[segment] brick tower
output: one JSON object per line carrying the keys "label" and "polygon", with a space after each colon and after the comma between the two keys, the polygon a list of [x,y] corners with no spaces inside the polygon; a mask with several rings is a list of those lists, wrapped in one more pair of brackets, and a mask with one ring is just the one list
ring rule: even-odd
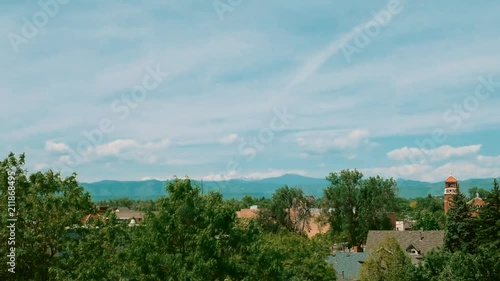
{"label": "brick tower", "polygon": [[453,195],[457,193],[459,190],[459,184],[457,179],[452,176],[449,176],[445,181],[444,202],[444,211],[446,215],[449,207],[452,203],[452,199]]}

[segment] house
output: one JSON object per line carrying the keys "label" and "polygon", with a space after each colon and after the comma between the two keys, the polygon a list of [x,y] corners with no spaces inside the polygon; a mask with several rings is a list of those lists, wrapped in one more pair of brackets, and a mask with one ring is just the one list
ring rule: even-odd
{"label": "house", "polygon": [[319,219],[321,215],[321,210],[318,208],[311,208],[310,211],[311,215],[311,219],[309,221],[309,229],[306,229],[306,233],[309,238],[313,237],[318,234],[322,233],[326,233],[329,229],[330,228],[330,224],[328,223],[324,224],[319,221]]}
{"label": "house", "polygon": [[247,219],[254,218],[258,216],[258,209],[256,208],[252,209],[252,208],[248,209],[241,209],[241,210],[236,212],[236,214],[238,218]]}
{"label": "house", "polygon": [[379,245],[386,237],[391,235],[395,237],[396,240],[399,244],[403,251],[407,252],[411,259],[413,264],[417,264],[430,249],[443,247],[444,243],[444,231],[394,231],[370,230],[368,233],[365,249],[365,251],[370,252],[376,251]]}
{"label": "house", "polygon": [[141,223],[144,217],[143,213],[138,211],[132,210],[126,207],[120,207],[116,209],[115,208],[114,212],[117,217],[120,221],[130,222],[134,221],[134,223]]}
{"label": "house", "polygon": [[[310,208],[309,211],[311,215],[308,222],[303,224],[302,228],[306,233],[308,237],[312,237],[320,233],[326,233],[329,228],[329,224],[323,224],[318,221],[321,214],[320,208]],[[238,218],[247,220],[249,219],[256,218],[260,209],[256,206],[252,206],[248,209],[242,209],[236,212]],[[291,214],[292,220],[297,220],[299,215],[298,210],[291,210]]]}
{"label": "house", "polygon": [[[144,217],[143,213],[138,211],[132,210],[126,207],[119,207],[113,211],[118,219],[123,222],[134,224],[142,222]],[[85,224],[90,220],[102,219],[105,217],[105,213],[109,210],[109,207],[96,206],[97,212],[93,214],[88,214],[82,218],[82,223]]]}
{"label": "house", "polygon": [[407,219],[400,221],[396,221],[396,230],[399,231],[405,231],[412,230],[413,226],[415,223],[415,221],[413,220],[408,220]]}

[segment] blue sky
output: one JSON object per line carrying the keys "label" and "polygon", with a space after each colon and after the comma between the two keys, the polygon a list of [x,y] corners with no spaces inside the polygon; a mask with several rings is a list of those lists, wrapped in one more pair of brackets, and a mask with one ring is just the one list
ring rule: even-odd
{"label": "blue sky", "polygon": [[3,63],[0,76],[1,148],[5,157],[9,151],[27,154],[29,171],[59,169],[65,174],[76,171],[80,181],[162,179],[186,175],[199,179],[260,178],[292,173],[324,178],[329,172],[356,168],[369,175],[432,181],[442,181],[452,172],[458,179],[500,177],[500,70],[499,1],[439,1],[267,1],[229,0],[205,1],[98,1],[43,0],[37,1],[3,1],[0,5],[0,59]]}

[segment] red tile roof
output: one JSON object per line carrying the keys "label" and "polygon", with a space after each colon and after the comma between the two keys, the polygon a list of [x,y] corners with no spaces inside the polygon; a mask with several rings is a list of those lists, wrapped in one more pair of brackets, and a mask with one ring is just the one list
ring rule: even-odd
{"label": "red tile roof", "polygon": [[96,220],[100,218],[100,215],[98,214],[90,214],[86,215],[86,216],[82,218],[82,222],[85,223],[87,223],[91,217],[92,218],[95,220]]}
{"label": "red tile roof", "polygon": [[239,211],[237,211],[237,217],[240,218],[253,218],[258,216],[258,209],[242,209]]}
{"label": "red tile roof", "polygon": [[445,183],[458,183],[458,180],[452,176],[449,176],[445,181]]}

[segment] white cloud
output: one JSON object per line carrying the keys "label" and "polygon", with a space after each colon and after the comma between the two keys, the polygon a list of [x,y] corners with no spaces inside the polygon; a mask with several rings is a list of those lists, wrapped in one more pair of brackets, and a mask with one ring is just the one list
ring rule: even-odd
{"label": "white cloud", "polygon": [[144,148],[151,149],[155,149],[164,148],[168,147],[171,143],[172,142],[168,139],[163,139],[157,142],[148,142],[144,144]]}
{"label": "white cloud", "polygon": [[344,33],[338,38],[334,40],[326,47],[321,50],[316,54],[309,58],[290,83],[289,88],[293,87],[308,79],[312,75],[333,56],[337,54],[345,45],[350,43],[355,37],[361,33],[364,26],[368,23],[372,21],[372,18],[370,20],[359,24],[351,29],[350,31]]}
{"label": "white cloud", "polygon": [[478,162],[484,165],[491,166],[500,166],[500,155],[498,156],[490,156],[478,155],[476,158]]}
{"label": "white cloud", "polygon": [[280,169],[278,170],[274,170],[270,169],[270,170],[262,172],[255,172],[244,174],[238,174],[235,170],[229,171],[226,175],[212,174],[201,177],[205,180],[216,181],[220,181],[232,179],[246,179],[253,180],[273,177],[277,177],[281,176],[285,174],[296,174],[305,176],[308,172],[304,170],[284,170]]}
{"label": "white cloud", "polygon": [[202,176],[201,179],[209,181],[221,181],[233,179],[238,178],[238,174],[236,170],[233,170],[229,171],[225,174],[213,174],[213,173],[208,175]]}
{"label": "white cloud", "polygon": [[153,177],[147,176],[140,179],[142,181],[153,180],[164,181],[169,180],[165,178]]}
{"label": "white cloud", "polygon": [[483,178],[490,178],[497,177],[500,173],[500,164],[492,165],[487,165],[490,163],[486,163],[486,165],[478,159],[478,161],[456,161],[445,163],[441,165],[417,164],[386,167],[377,167],[375,168],[359,169],[368,176],[375,175],[380,175],[386,177],[400,178],[423,181],[434,182],[442,181],[452,174],[458,179]]}
{"label": "white cloud", "polygon": [[219,139],[218,142],[222,144],[231,144],[237,141],[238,139],[238,134],[234,133],[233,133]]}
{"label": "white cloud", "polygon": [[119,155],[121,151],[122,151],[127,148],[133,147],[137,147],[139,145],[136,140],[130,139],[119,139],[95,147],[95,154],[100,156],[113,155]]}
{"label": "white cloud", "polygon": [[281,170],[272,170],[261,172],[255,172],[244,175],[239,178],[250,179],[261,179],[265,178],[278,177],[287,174],[296,174],[306,176],[307,172],[303,170],[283,170],[279,169]]}
{"label": "white cloud", "polygon": [[64,152],[68,150],[69,148],[70,147],[66,144],[61,142],[60,143],[49,140],[45,142],[45,150],[51,152]]}
{"label": "white cloud", "polygon": [[80,164],[91,162],[104,157],[108,157],[112,156],[124,160],[133,160],[141,163],[154,164],[165,160],[165,149],[169,147],[170,142],[168,139],[164,139],[157,141],[152,141],[141,143],[134,139],[117,139],[94,147],[90,147],[85,151],[79,153],[73,150],[72,152],[59,157],[54,165],[58,163],[65,165],[68,165],[74,168]]}
{"label": "white cloud", "polygon": [[73,164],[73,161],[70,155],[63,155],[58,158],[58,162],[65,165],[69,165]]}
{"label": "white cloud", "polygon": [[[497,82],[500,39],[487,36],[495,31],[491,22],[479,21],[468,22],[455,15],[463,14],[464,6],[453,7],[455,13],[444,14],[444,8],[430,12],[417,6],[404,11],[405,16],[387,28],[348,65],[339,50],[347,42],[352,44],[357,31],[350,28],[372,17],[367,11],[383,8],[375,2],[365,10],[353,9],[351,4],[335,9],[325,9],[325,0],[282,8],[274,3],[246,5],[233,14],[231,24],[207,30],[219,21],[213,9],[197,10],[198,21],[189,21],[151,16],[150,10],[165,9],[180,14],[193,9],[192,2],[155,1],[163,6],[126,4],[113,8],[113,14],[102,13],[110,7],[105,5],[90,13],[82,13],[83,9],[67,10],[59,20],[68,24],[48,26],[37,40],[37,48],[26,44],[18,56],[13,56],[7,39],[0,55],[11,67],[0,75],[0,95],[9,97],[0,104],[4,114],[19,117],[17,122],[2,122],[2,143],[19,151],[25,148],[36,151],[27,155],[36,163],[48,162],[63,154],[62,161],[70,162],[72,155],[67,146],[85,130],[95,128],[99,118],[108,117],[114,121],[113,137],[123,140],[105,144],[81,156],[86,164],[75,168],[84,177],[109,177],[108,172],[96,165],[97,160],[110,161],[115,166],[124,164],[114,176],[118,178],[149,175],[152,163],[181,166],[188,173],[204,174],[214,167],[210,164],[202,167],[188,165],[198,158],[224,161],[237,154],[234,135],[241,137],[267,124],[270,104],[280,106],[285,105],[298,117],[286,127],[287,132],[301,132],[281,146],[285,133],[276,134],[276,141],[258,155],[256,160],[244,167],[247,171],[265,170],[269,164],[258,159],[270,158],[275,168],[289,160],[313,173],[316,163],[298,158],[290,159],[289,155],[314,158],[315,154],[331,151],[340,152],[347,159],[355,155],[364,156],[359,149],[375,145],[369,140],[381,137],[397,147],[409,146],[401,137],[408,135],[428,134],[433,128],[444,128],[446,136],[464,140],[467,136],[462,132],[495,130],[500,123],[498,118],[491,118],[498,110],[500,100],[494,95],[479,104],[479,108],[456,129],[451,130],[453,123],[444,120],[443,112],[473,93],[478,75],[492,74]],[[120,121],[110,110],[111,101],[129,94],[145,75],[144,66],[157,64],[173,76],[136,108],[130,108],[128,119]],[[20,3],[19,8],[0,10],[0,31],[20,30],[15,23],[30,6]],[[432,38],[421,38],[410,44],[405,44],[400,38],[421,33],[434,26],[437,21],[442,26]],[[490,18],[496,10],[479,4],[466,8],[468,13]],[[110,52],[102,52],[116,40],[135,40],[143,43]],[[61,101],[61,110],[49,111],[39,106],[41,97]],[[435,161],[461,155],[443,148],[431,157],[424,153],[419,154]],[[321,19],[332,15],[339,20],[340,29],[325,28]],[[332,130],[340,128],[369,128],[369,135],[349,135],[350,131]],[[367,153],[363,160],[367,166],[382,165],[377,157]],[[45,142],[47,134],[57,141],[47,145],[43,154],[33,148]],[[71,39],[75,31],[90,43],[86,46],[72,46],[79,43]],[[165,26],[169,31],[169,38],[158,36],[153,26]],[[490,155],[476,158],[481,165],[494,162]],[[321,34],[287,26],[315,26],[310,30],[321,30]],[[208,143],[234,143],[231,147],[203,146]],[[310,134],[310,129],[328,129],[333,134],[324,133]],[[255,26],[246,23],[257,15],[261,19]],[[143,140],[157,140],[167,136],[173,143],[167,140],[148,143]],[[283,98],[276,102],[271,101],[281,90]],[[55,43],[65,42],[63,48],[49,48]],[[255,152],[248,149],[236,156],[246,156]],[[74,99],[63,99],[68,91],[74,93]],[[114,24],[130,22],[133,18],[133,26]],[[43,56],[33,50],[47,49]],[[346,16],[341,12],[349,9],[354,12]],[[470,40],[471,35],[483,39],[479,41]],[[126,143],[127,138],[135,139],[137,143]],[[344,165],[340,159],[332,167]],[[464,32],[450,32],[450,27]],[[213,134],[224,131],[228,136]],[[290,92],[282,91],[288,84]],[[16,79],[21,73],[26,79]],[[476,156],[471,152],[462,156]]]}
{"label": "white cloud", "polygon": [[444,145],[433,149],[422,149],[414,147],[404,147],[390,151],[386,155],[391,159],[401,161],[406,161],[422,163],[440,161],[448,159],[452,157],[459,156],[463,156],[477,153],[480,149],[482,145],[471,145],[467,146],[455,147],[448,145]]}
{"label": "white cloud", "polygon": [[50,165],[46,163],[38,163],[34,165],[34,170],[37,171],[44,169],[49,167]]}
{"label": "white cloud", "polygon": [[[295,134],[297,144],[305,149],[305,150],[317,153],[324,153],[328,151],[341,151],[346,150],[350,151],[355,150],[363,146],[372,146],[374,143],[369,140],[369,133],[367,130],[357,129],[358,130],[346,131],[337,131],[333,130],[321,131],[308,131]],[[353,153],[348,156],[351,157]]]}

